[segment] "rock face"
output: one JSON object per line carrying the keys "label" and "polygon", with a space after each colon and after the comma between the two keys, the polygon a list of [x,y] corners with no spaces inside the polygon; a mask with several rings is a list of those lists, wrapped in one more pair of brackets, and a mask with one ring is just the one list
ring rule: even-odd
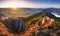
{"label": "rock face", "polygon": [[0,18],[4,16],[4,15],[0,13]]}
{"label": "rock face", "polygon": [[23,20],[21,19],[14,19],[11,18],[7,19],[3,22],[5,22],[5,26],[9,29],[7,30],[14,33],[17,33],[24,32],[27,28]]}
{"label": "rock face", "polygon": [[42,21],[42,25],[47,28],[49,26],[51,26],[54,21],[54,19],[50,18],[47,16],[45,16]]}

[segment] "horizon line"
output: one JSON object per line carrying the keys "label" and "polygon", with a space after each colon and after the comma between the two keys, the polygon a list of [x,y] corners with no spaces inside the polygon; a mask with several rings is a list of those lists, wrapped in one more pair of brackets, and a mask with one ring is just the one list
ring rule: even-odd
{"label": "horizon line", "polygon": [[[58,7],[15,7],[18,8],[60,8]],[[1,8],[15,8],[13,7],[0,7]]]}

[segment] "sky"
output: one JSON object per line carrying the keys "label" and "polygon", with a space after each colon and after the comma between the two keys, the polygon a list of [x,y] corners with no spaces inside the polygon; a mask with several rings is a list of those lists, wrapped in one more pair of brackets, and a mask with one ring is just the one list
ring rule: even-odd
{"label": "sky", "polygon": [[5,8],[10,7],[14,8],[18,7],[25,8],[50,8],[48,7],[60,8],[60,0],[0,0],[0,8]]}

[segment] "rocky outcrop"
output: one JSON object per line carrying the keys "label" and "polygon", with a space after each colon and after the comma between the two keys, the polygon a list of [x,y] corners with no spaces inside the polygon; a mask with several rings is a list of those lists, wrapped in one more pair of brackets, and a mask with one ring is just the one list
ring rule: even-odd
{"label": "rocky outcrop", "polygon": [[27,28],[23,20],[21,19],[14,19],[10,18],[8,19],[7,19],[3,22],[5,22],[5,26],[7,27],[8,31],[15,33],[18,33],[23,32],[27,30]]}
{"label": "rocky outcrop", "polygon": [[43,26],[47,28],[49,26],[51,26],[54,21],[54,19],[50,18],[47,16],[45,16],[42,20],[42,26]]}
{"label": "rocky outcrop", "polygon": [[0,14],[0,18],[2,18],[4,16],[1,12]]}

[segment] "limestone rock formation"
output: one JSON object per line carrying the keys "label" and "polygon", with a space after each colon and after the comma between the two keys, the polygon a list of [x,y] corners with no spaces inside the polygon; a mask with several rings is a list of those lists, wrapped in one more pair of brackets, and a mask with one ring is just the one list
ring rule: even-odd
{"label": "limestone rock formation", "polygon": [[27,28],[23,20],[21,19],[14,19],[10,18],[8,19],[7,19],[3,22],[5,22],[5,26],[7,27],[8,31],[15,33],[25,32],[23,31],[27,30]]}

